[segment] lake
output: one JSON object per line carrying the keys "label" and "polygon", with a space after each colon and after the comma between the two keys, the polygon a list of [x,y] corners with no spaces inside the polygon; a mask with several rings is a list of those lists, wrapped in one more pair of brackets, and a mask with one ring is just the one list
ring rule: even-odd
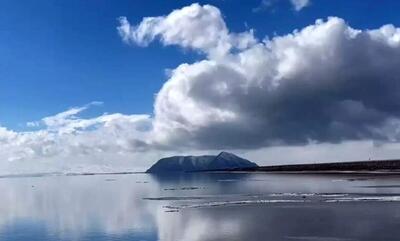
{"label": "lake", "polygon": [[0,177],[0,240],[14,241],[95,240],[200,241],[246,241],[250,240],[291,241],[301,240],[318,241],[360,240],[377,241],[389,241],[400,240],[400,177],[392,176],[311,175],[277,174],[248,174],[198,173],[184,175],[162,176],[154,176],[147,174],[67,176],[59,175],[47,175],[36,177]]}

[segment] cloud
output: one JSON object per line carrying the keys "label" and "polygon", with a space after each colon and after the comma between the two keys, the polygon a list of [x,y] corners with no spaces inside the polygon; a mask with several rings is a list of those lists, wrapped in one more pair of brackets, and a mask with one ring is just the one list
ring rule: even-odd
{"label": "cloud", "polygon": [[[17,132],[0,127],[0,154],[2,173],[15,173],[53,171],[70,171],[75,172],[84,171],[88,168],[95,166],[91,171],[100,171],[115,170],[113,166],[123,165],[134,168],[140,165],[140,161],[132,165],[134,158],[141,155],[150,155],[142,153],[147,145],[146,141],[151,139],[147,136],[148,130],[152,128],[152,123],[149,115],[126,115],[118,113],[101,115],[96,117],[83,119],[78,116],[81,112],[94,105],[99,104],[94,102],[82,107],[74,107],[53,116],[45,117],[40,121],[32,122],[35,128],[40,127],[37,131]],[[156,150],[153,155],[158,155]]]}
{"label": "cloud", "polygon": [[[278,3],[279,5],[280,0],[262,0],[258,6],[252,9],[253,12],[255,13],[268,10],[275,11],[277,8]],[[290,0],[290,3],[295,11],[300,11],[311,4],[311,1],[309,0]]]}
{"label": "cloud", "polygon": [[291,2],[291,3],[296,11],[300,11],[301,10],[309,5],[310,5],[311,1],[309,0],[290,0]]}
{"label": "cloud", "polygon": [[126,17],[119,17],[120,24],[118,31],[120,35],[125,42],[138,44],[140,46],[147,46],[152,40],[159,39],[165,45],[178,45],[184,48],[188,48],[205,53],[214,57],[224,55],[233,48],[242,49],[256,42],[251,31],[237,34],[229,32],[218,8],[210,5],[201,6],[196,3],[189,6],[173,11],[168,16],[148,17],[143,18],[140,24],[133,26],[130,24]]}
{"label": "cloud", "polygon": [[[189,146],[193,148],[214,149],[256,148],[279,145],[302,145],[321,142],[336,143],[349,140],[374,140],[396,142],[399,138],[399,87],[398,82],[400,58],[400,30],[392,25],[387,25],[371,30],[360,30],[350,27],[343,19],[332,17],[325,20],[318,20],[313,24],[290,34],[279,36],[239,48],[233,44],[216,57],[212,55],[195,63],[183,63],[171,72],[171,76],[157,95],[155,109],[154,129],[157,133],[156,140],[171,146]],[[176,29],[171,26],[179,26],[180,20],[174,25],[165,26],[162,22],[153,24],[152,29],[162,28],[164,33],[192,31],[191,22],[196,26],[206,15],[192,14],[187,8],[200,12],[212,10],[218,17],[220,12],[207,5],[203,7],[196,4],[173,12],[165,18],[178,14],[185,21],[185,27]],[[160,41],[187,47],[187,38],[174,38],[174,41]],[[215,24],[208,23],[211,29],[219,29],[214,26],[223,26],[224,32],[228,32],[220,17],[214,19]],[[147,20],[161,18],[146,18],[137,26],[147,26]],[[218,38],[211,37],[209,41],[215,43]],[[186,21],[188,16],[194,19]]]}
{"label": "cloud", "polygon": [[29,127],[38,127],[42,125],[46,127],[50,131],[70,133],[74,131],[78,128],[84,129],[94,124],[99,121],[98,119],[84,120],[78,118],[77,115],[78,114],[92,106],[98,105],[102,105],[102,102],[92,102],[82,107],[77,107],[71,108],[66,111],[56,114],[56,115],[43,118],[41,121],[28,122],[27,125]]}
{"label": "cloud", "polygon": [[255,13],[270,9],[272,9],[277,2],[277,0],[262,0],[258,6],[252,9],[253,12]]}

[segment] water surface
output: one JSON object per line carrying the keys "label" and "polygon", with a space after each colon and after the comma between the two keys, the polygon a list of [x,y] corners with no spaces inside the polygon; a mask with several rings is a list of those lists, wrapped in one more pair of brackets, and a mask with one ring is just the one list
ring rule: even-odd
{"label": "water surface", "polygon": [[55,176],[0,178],[0,240],[20,241],[87,240],[103,240],[220,241],[269,240],[273,241],[308,240],[334,241],[343,240],[389,241],[400,239],[400,178],[395,176],[378,177],[370,176],[255,174],[198,174],[163,176],[153,176],[146,174],[117,175],[69,176]]}

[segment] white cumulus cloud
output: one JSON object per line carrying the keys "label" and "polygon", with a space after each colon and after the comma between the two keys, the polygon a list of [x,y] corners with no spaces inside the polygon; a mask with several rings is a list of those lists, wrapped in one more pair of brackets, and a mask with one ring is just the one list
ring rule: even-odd
{"label": "white cumulus cloud", "polygon": [[224,21],[218,8],[210,5],[201,6],[196,3],[189,6],[174,11],[166,16],[150,17],[145,17],[139,25],[131,25],[126,17],[119,17],[120,25],[118,28],[119,33],[125,42],[132,42],[142,46],[146,46],[155,39],[159,39],[164,45],[177,45],[203,52],[215,57],[223,55],[230,51],[233,48],[243,49],[255,43],[256,41],[251,31],[240,33],[230,33]]}
{"label": "white cumulus cloud", "polygon": [[332,17],[325,20],[318,20],[313,24],[290,34],[267,39],[240,51],[228,52],[218,58],[210,57],[198,62],[182,64],[172,71],[171,77],[164,85],[156,98],[154,127],[158,134],[159,141],[176,145],[189,145],[196,148],[254,148],[277,145],[300,145],[316,142],[325,142],[336,143],[347,140],[361,140],[370,139],[384,141],[397,141],[399,137],[399,90],[400,38],[400,30],[392,25],[386,25],[374,30],[360,30],[350,27],[343,19]]}

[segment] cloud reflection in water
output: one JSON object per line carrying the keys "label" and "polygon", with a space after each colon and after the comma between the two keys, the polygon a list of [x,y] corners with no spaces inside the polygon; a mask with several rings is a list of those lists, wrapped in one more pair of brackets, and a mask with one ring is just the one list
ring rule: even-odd
{"label": "cloud reflection in water", "polygon": [[[7,240],[89,240],[155,240],[166,241],[271,240],[275,241],[288,240],[372,240],[396,240],[400,233],[397,228],[400,216],[400,202],[355,201],[351,202],[327,203],[319,200],[325,198],[349,198],[336,193],[354,193],[351,195],[382,195],[389,198],[397,194],[398,188],[388,188],[397,178],[348,180],[337,181],[337,177],[309,176],[261,175],[228,175],[224,174],[171,177],[156,177],[143,174],[136,175],[92,176],[68,176],[9,178],[0,178],[0,240]],[[283,202],[256,202],[262,200],[275,200],[307,200],[299,203]],[[171,210],[165,206],[174,206],[179,207],[184,205],[193,207]],[[256,200],[242,206],[239,200]],[[213,202],[225,203],[228,205],[205,205]],[[362,188],[362,186],[377,186],[377,188]],[[322,193],[333,193],[328,195]]]}

